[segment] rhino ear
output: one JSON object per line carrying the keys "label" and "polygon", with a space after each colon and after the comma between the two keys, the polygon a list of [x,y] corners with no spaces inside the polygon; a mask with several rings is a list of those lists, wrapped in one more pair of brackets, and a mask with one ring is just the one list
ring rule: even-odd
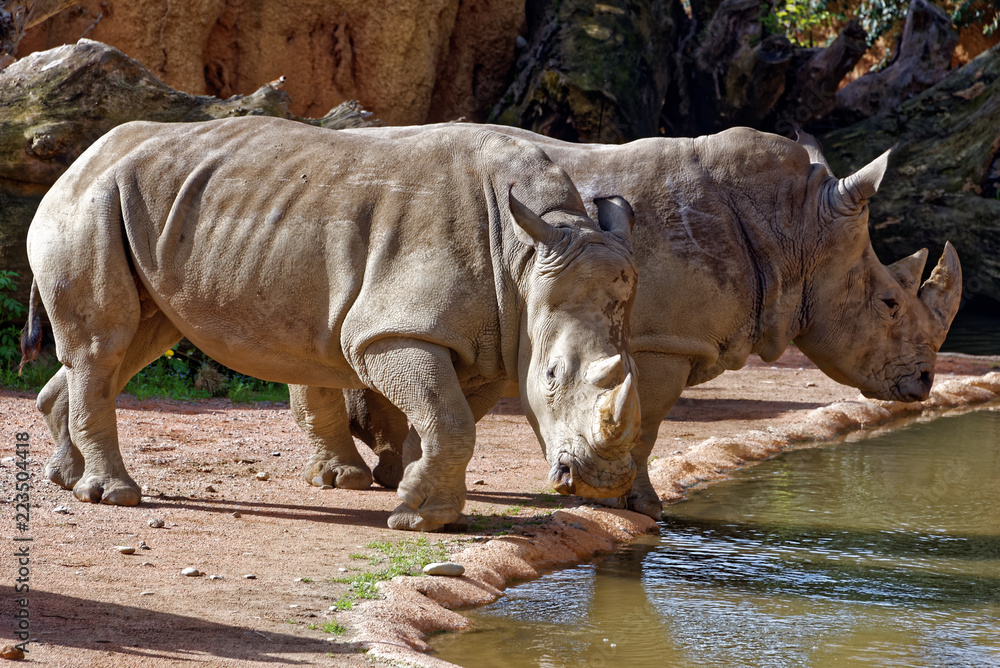
{"label": "rhino ear", "polygon": [[890,273],[898,282],[905,291],[916,294],[919,288],[920,282],[926,262],[928,254],[927,248],[919,250],[915,253],[892,264],[887,267]]}
{"label": "rhino ear", "polygon": [[822,152],[821,146],[816,138],[810,134],[798,129],[796,131],[796,143],[803,147],[807,151],[811,164],[817,164],[825,168],[829,175],[833,177],[833,173]]}
{"label": "rhino ear", "polygon": [[852,211],[860,210],[868,200],[876,193],[887,168],[888,162],[892,149],[890,149],[870,163],[855,173],[839,181],[837,188],[838,196],[843,210]]}
{"label": "rhino ear", "polygon": [[598,198],[594,200],[598,213],[598,223],[601,229],[627,241],[631,239],[634,220],[634,213],[632,208],[626,200],[618,195],[605,198]]}
{"label": "rhino ear", "polygon": [[534,246],[539,244],[550,245],[563,237],[562,233],[556,228],[549,224],[537,214],[515,198],[512,192],[514,184],[510,184],[508,192],[509,207],[515,224],[514,230],[519,241],[529,246]]}

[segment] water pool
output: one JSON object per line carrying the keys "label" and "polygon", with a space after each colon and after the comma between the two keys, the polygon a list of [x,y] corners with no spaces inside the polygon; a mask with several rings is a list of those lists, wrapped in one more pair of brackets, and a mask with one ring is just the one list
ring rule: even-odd
{"label": "water pool", "polygon": [[980,668],[1000,666],[1000,411],[983,410],[956,417],[945,417],[858,442],[789,452],[692,494],[688,500],[668,508],[659,537],[651,537],[608,556],[513,587],[497,603],[466,613],[475,623],[472,631],[441,635],[434,644],[437,657],[464,666],[768,667],[811,666],[966,666]]}

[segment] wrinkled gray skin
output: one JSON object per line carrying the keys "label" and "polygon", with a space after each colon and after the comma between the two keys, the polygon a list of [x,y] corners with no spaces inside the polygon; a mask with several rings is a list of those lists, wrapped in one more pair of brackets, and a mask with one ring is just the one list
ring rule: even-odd
{"label": "wrinkled gray skin", "polygon": [[112,131],[86,151],[46,195],[28,233],[28,254],[35,276],[28,335],[37,334],[40,299],[51,320],[61,369],[37,400],[57,444],[46,475],[85,501],[135,506],[141,496],[119,453],[114,400],[132,375],[185,336],[215,360],[254,377],[293,384],[292,414],[318,445],[308,478],[350,487],[370,485],[370,473],[353,446],[341,389],[372,387],[410,421],[423,444],[422,456],[407,468],[398,487],[402,503],[388,520],[394,528],[432,530],[459,519],[465,496],[465,468],[474,448],[475,422],[493,405],[511,379],[518,383],[553,470],[579,480],[578,491],[597,495],[625,493],[635,472],[630,453],[639,431],[639,407],[626,342],[636,277],[630,245],[631,211],[620,197],[598,202],[599,225],[590,220],[571,181],[533,145],[472,126],[444,127],[399,140],[331,132],[277,119],[245,118],[190,124],[129,123]]}
{"label": "wrinkled gray skin", "polygon": [[[694,139],[644,139],[620,146],[570,144],[514,128],[486,126],[535,143],[569,173],[585,199],[614,191],[629,200],[635,208],[634,244],[640,282],[632,317],[632,345],[642,405],[642,441],[633,454],[639,472],[626,506],[658,519],[663,508],[648,478],[647,463],[660,424],[685,387],[708,381],[726,370],[740,368],[752,352],[769,361],[777,359],[792,340],[824,373],[872,398],[905,401],[925,400],[931,387],[936,356],[959,305],[962,279],[957,254],[949,243],[929,279],[921,285],[926,249],[886,267],[879,262],[869,241],[867,200],[876,193],[888,161],[888,153],[842,181],[833,176],[814,139],[804,134],[798,142],[741,127]],[[380,454],[375,478],[391,487],[401,468],[401,436],[407,432],[401,416],[373,392],[346,392],[354,432]],[[413,133],[427,128],[385,128],[366,132]]]}

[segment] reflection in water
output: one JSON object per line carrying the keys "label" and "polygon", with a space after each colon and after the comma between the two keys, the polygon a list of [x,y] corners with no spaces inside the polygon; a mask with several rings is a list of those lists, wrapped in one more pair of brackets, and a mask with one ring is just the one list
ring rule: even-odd
{"label": "reflection in water", "polygon": [[476,630],[442,636],[435,645],[440,658],[466,666],[617,666],[717,667],[936,666],[1000,667],[1000,412],[985,411],[918,425],[874,439],[832,447],[791,452],[692,495],[689,500],[669,508],[660,535],[592,563],[559,571],[512,589],[495,604],[469,613]]}

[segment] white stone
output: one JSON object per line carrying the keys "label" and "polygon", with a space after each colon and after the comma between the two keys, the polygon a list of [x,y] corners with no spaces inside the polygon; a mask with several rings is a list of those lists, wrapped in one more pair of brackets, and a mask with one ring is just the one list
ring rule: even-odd
{"label": "white stone", "polygon": [[192,577],[198,577],[203,575],[198,569],[191,567],[186,567],[181,572],[182,575]]}
{"label": "white stone", "polygon": [[463,565],[451,562],[428,563],[423,569],[423,573],[427,575],[449,576],[454,577],[464,575],[465,569]]}

